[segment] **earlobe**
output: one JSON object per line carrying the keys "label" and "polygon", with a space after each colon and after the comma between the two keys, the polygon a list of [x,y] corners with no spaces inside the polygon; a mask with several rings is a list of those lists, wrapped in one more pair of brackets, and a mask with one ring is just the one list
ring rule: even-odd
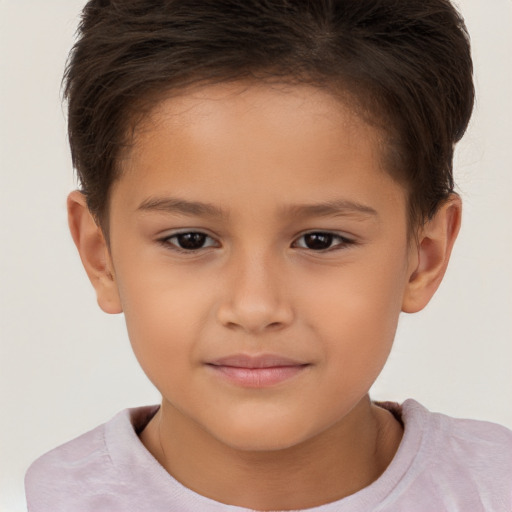
{"label": "earlobe", "polygon": [[413,313],[419,311],[426,306],[438,288],[444,276],[450,258],[451,252],[459,231],[461,219],[462,203],[460,197],[453,193],[439,208],[434,215],[421,229],[415,247],[417,256],[414,260],[414,268],[410,269],[409,281],[406,286],[402,306],[402,312]]}
{"label": "earlobe", "polygon": [[71,234],[87,274],[96,292],[98,303],[102,310],[108,313],[114,314],[122,312],[122,308],[109,251],[108,245],[101,229],[88,209],[84,195],[78,191],[74,191],[69,194],[67,201],[68,221]]}

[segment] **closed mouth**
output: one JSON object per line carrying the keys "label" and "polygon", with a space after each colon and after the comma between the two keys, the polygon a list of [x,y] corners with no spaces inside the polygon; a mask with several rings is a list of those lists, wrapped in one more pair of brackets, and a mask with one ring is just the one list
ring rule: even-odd
{"label": "closed mouth", "polygon": [[292,367],[309,365],[307,363],[279,355],[267,354],[258,355],[237,354],[217,359],[206,364],[214,366],[224,366],[251,369],[256,369],[280,367]]}
{"label": "closed mouth", "polygon": [[272,354],[266,354],[253,356],[245,354],[230,355],[232,356],[223,357],[207,363],[207,364],[216,374],[238,386],[252,388],[264,388],[274,386],[288,380],[304,371],[311,364],[295,360],[290,358]]}

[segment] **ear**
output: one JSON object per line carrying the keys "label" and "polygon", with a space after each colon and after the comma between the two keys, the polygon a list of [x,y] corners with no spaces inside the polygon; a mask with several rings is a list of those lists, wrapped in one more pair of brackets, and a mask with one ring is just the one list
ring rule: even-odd
{"label": "ear", "polygon": [[405,291],[402,306],[402,312],[413,313],[422,310],[428,303],[438,288],[443,278],[448,264],[452,249],[460,229],[462,205],[460,197],[456,194],[451,194],[449,198],[441,205],[433,217],[420,229],[414,250],[416,254],[411,259],[413,265]]}
{"label": "ear", "polygon": [[74,191],[69,194],[67,201],[68,219],[70,231],[81,258],[83,265],[92,284],[96,291],[98,304],[103,311],[113,314],[123,312],[111,260],[109,248],[102,231],[87,207],[85,196],[78,191]]}

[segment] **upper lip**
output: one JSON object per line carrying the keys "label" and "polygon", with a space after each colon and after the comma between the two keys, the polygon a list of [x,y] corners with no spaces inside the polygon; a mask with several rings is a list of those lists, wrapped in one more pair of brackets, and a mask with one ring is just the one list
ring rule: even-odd
{"label": "upper lip", "polygon": [[279,367],[302,366],[309,364],[302,361],[279,355],[271,354],[252,355],[244,354],[235,354],[210,361],[206,364],[217,366],[226,366],[251,369]]}

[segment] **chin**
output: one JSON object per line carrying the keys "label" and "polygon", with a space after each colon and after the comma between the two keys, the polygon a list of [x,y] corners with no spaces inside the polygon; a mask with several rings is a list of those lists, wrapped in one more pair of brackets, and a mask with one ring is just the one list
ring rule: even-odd
{"label": "chin", "polygon": [[261,416],[258,419],[245,417],[245,421],[235,421],[229,422],[229,426],[224,423],[220,428],[209,432],[219,441],[235,450],[250,452],[259,452],[283,450],[296,446],[315,436],[315,432],[310,425],[302,425],[291,419],[286,420],[282,418],[268,418],[266,422]]}
{"label": "chin", "polygon": [[256,432],[249,436],[236,436],[221,440],[223,442],[231,448],[238,451],[247,452],[271,452],[289,449],[298,445],[305,440],[304,438],[290,439],[290,437],[278,438],[272,434],[263,436],[262,432]]}

